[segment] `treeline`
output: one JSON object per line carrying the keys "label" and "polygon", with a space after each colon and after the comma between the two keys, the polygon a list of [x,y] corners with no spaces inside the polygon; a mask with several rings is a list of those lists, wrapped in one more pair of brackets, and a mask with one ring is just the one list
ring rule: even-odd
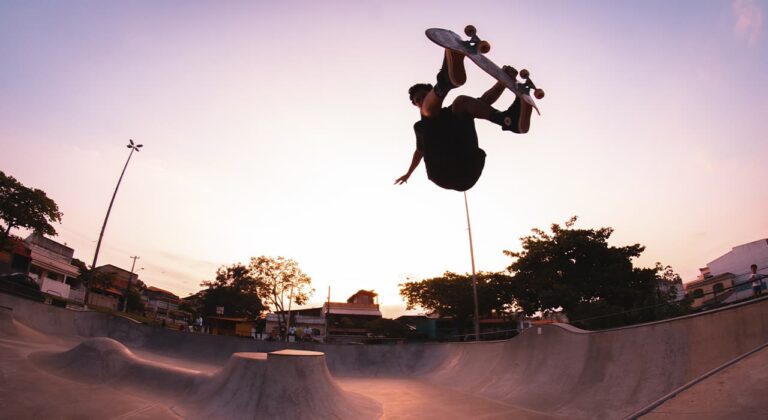
{"label": "treeline", "polygon": [[[505,271],[497,273],[480,272],[476,276],[479,313],[481,318],[496,315],[515,317],[522,315],[527,316],[550,312],[563,312],[572,324],[587,329],[604,329],[663,319],[684,314],[689,311],[689,301],[677,299],[677,287],[683,283],[671,267],[658,263],[652,268],[634,268],[632,260],[640,256],[646,247],[637,244],[621,247],[609,246],[608,241],[613,232],[613,228],[579,229],[573,227],[578,219],[574,216],[563,225],[553,224],[548,232],[534,228],[531,235],[522,238],[522,252],[502,251],[513,260]],[[443,276],[400,284],[400,292],[410,309],[419,307],[452,317],[460,331],[470,331],[474,307],[471,275],[446,272]]]}

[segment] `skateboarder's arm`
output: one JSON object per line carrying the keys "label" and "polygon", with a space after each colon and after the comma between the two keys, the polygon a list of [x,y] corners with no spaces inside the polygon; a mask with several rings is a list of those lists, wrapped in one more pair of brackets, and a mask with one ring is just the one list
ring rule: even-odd
{"label": "skateboarder's arm", "polygon": [[407,182],[412,173],[420,163],[422,159],[423,155],[417,148],[414,152],[412,159],[411,164],[406,174],[402,176],[395,181],[395,185],[401,185]]}
{"label": "skateboarder's arm", "polygon": [[481,96],[480,100],[486,104],[491,105],[497,101],[506,88],[505,85],[500,82],[497,82],[487,91]]}

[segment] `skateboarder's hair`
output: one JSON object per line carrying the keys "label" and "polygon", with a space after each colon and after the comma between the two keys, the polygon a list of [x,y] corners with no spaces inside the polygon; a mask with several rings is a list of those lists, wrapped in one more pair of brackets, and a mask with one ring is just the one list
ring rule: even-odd
{"label": "skateboarder's hair", "polygon": [[433,88],[432,84],[418,83],[409,88],[408,93],[409,93],[409,97],[412,101],[415,93],[420,91],[422,90],[431,91]]}

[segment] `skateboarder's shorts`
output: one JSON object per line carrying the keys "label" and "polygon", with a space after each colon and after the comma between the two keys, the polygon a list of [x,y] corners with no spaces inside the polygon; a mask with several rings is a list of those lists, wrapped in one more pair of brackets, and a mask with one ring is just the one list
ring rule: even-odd
{"label": "skateboarder's shorts", "polygon": [[482,173],[485,161],[486,153],[478,147],[478,141],[473,118],[468,115],[454,114],[449,106],[442,109],[438,116],[425,120],[423,152],[428,178],[440,187],[460,191],[466,191],[476,184]]}
{"label": "skateboarder's shorts", "polygon": [[484,166],[486,154],[483,150],[478,148],[470,154],[462,156],[461,159],[433,159],[431,163],[427,165],[427,174],[429,179],[442,188],[460,191],[466,191],[473,187],[479,179],[482,173]]}

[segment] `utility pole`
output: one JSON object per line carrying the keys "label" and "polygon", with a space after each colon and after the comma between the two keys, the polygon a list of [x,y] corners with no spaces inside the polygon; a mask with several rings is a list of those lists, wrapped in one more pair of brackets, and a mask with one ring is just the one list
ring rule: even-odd
{"label": "utility pole", "polygon": [[136,261],[136,260],[140,258],[139,256],[132,256],[129,258],[133,259],[132,267],[130,273],[129,277],[123,305],[123,312],[125,313],[127,310],[128,299],[128,295],[130,292],[131,287],[132,283],[132,279],[135,267]]}
{"label": "utility pole", "polygon": [[477,284],[474,255],[472,235],[468,205],[466,190],[464,193],[465,208],[466,212],[468,230],[472,272],[472,280],[474,304],[474,319],[475,341],[479,341],[479,310],[478,305]]}

